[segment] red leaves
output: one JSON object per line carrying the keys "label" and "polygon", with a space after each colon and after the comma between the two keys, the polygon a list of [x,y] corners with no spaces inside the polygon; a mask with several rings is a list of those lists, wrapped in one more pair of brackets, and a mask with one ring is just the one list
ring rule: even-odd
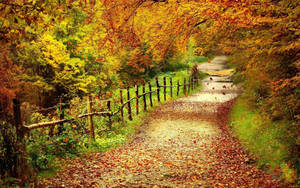
{"label": "red leaves", "polygon": [[212,144],[214,152],[216,159],[213,164],[212,163],[213,168],[209,168],[207,173],[212,175],[213,179],[212,177],[209,181],[213,187],[238,187],[246,185],[252,187],[279,187],[279,181],[272,179],[272,177],[264,172],[259,170],[253,166],[251,166],[244,161],[249,160],[250,155],[249,157],[240,144],[237,139],[233,138],[229,132],[225,129],[229,129],[227,123],[225,126],[221,126],[222,132],[221,136],[215,138]]}
{"label": "red leaves", "polygon": [[[190,181],[196,184],[205,182],[207,186],[216,187],[241,187],[247,185],[254,187],[276,187],[276,181],[271,179],[268,175],[247,164],[246,157],[249,158],[237,141],[230,134],[228,130],[227,118],[233,101],[229,101],[231,102],[214,104],[217,109],[216,118],[214,117],[204,122],[199,122],[199,119],[205,117],[202,115],[192,115],[197,117],[195,125],[191,125],[193,121],[189,116],[184,118],[188,121],[182,121],[182,119],[178,122],[172,118],[166,123],[165,119],[158,120],[156,117],[170,118],[164,111],[160,110],[153,115],[149,114],[153,121],[142,128],[146,130],[134,136],[133,141],[125,145],[103,153],[98,153],[88,154],[83,160],[81,158],[71,164],[73,171],[69,170],[69,166],[62,171],[53,181],[60,182],[56,185],[61,185],[61,182],[69,187],[75,187],[79,185],[83,185],[91,186],[91,182],[101,182],[94,180],[99,180],[109,187],[123,186],[130,187],[138,186],[143,187],[148,187],[155,184],[164,185],[172,185],[172,187],[190,185]],[[191,106],[185,106],[185,108],[194,110],[196,105]],[[207,106],[211,108],[212,104],[201,104],[199,107]],[[219,125],[215,124],[217,119],[220,120]],[[185,116],[181,110],[180,115]],[[184,103],[179,103],[181,108]],[[215,91],[212,93],[220,93]],[[174,104],[174,101],[169,107]],[[185,114],[191,114],[191,112]]]}
{"label": "red leaves", "polygon": [[[234,104],[235,99],[231,100],[227,102],[223,103],[222,104],[218,106],[217,111],[217,119],[219,124],[222,125],[226,125],[228,123],[229,113],[233,104]],[[224,91],[223,93],[225,94]]]}

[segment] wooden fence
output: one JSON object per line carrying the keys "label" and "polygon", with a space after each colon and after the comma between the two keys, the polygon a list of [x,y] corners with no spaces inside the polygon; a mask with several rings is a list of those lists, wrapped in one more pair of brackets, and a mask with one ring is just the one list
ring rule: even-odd
{"label": "wooden fence", "polygon": [[[199,79],[193,78],[184,79],[181,85],[178,79],[177,84],[173,85],[173,81],[171,77],[169,80],[169,85],[167,85],[167,81],[166,77],[163,77],[163,85],[160,84],[158,78],[155,79],[156,89],[152,89],[151,82],[145,83],[141,86],[135,85],[135,96],[131,97],[130,94],[130,87],[127,88],[127,99],[128,100],[124,101],[122,88],[120,91],[120,100],[118,101],[120,104],[115,112],[112,111],[111,104],[111,100],[107,100],[107,106],[106,111],[94,111],[93,104],[92,96],[88,96],[88,101],[87,103],[88,109],[87,113],[79,115],[75,118],[64,119],[64,112],[61,108],[63,108],[62,101],[60,101],[60,108],[59,120],[47,122],[37,123],[29,125],[21,125],[21,119],[20,102],[16,99],[13,100],[14,109],[15,123],[17,134],[18,139],[23,140],[25,133],[31,130],[44,127],[50,127],[50,134],[52,134],[54,126],[58,125],[62,127],[64,123],[73,121],[77,118],[87,118],[89,130],[89,132],[91,139],[95,139],[95,133],[93,119],[94,116],[107,116],[110,130],[112,127],[112,116],[119,114],[122,120],[124,120],[124,109],[127,105],[128,119],[133,120],[132,106],[131,104],[134,99],[136,101],[135,110],[138,115],[140,111],[139,106],[139,99],[143,97],[143,110],[147,111],[148,106],[153,107],[153,93],[157,93],[156,97],[158,102],[161,102],[160,94],[163,92],[163,98],[166,102],[167,94],[167,88],[169,88],[171,99],[173,96],[173,88],[176,89],[176,95],[179,96],[180,88],[183,87],[182,92],[185,94],[189,93],[192,90],[199,86]],[[139,87],[142,87],[142,92],[143,93],[139,94]],[[147,102],[146,97],[149,96],[149,105]],[[146,93],[146,87],[148,87],[148,91]]]}

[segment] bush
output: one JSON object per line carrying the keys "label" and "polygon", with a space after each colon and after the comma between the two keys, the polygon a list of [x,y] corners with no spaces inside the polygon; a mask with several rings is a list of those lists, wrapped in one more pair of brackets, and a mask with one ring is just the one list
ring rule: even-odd
{"label": "bush", "polygon": [[32,141],[27,144],[27,149],[29,154],[30,160],[31,165],[39,170],[44,169],[51,168],[55,165],[58,158],[69,157],[73,156],[77,154],[78,154],[80,147],[77,140],[73,139],[72,135],[64,133],[64,134],[50,138],[47,136],[40,137],[37,141]]}
{"label": "bush", "polygon": [[179,70],[182,70],[187,69],[191,66],[187,63],[182,61],[181,58],[178,58],[174,59],[168,60],[162,68],[162,71],[165,72],[173,72],[173,71],[175,72]]}
{"label": "bush", "polygon": [[297,166],[294,166],[298,160],[298,156],[293,153],[297,147],[294,141],[296,135],[294,130],[289,121],[284,120],[278,121],[273,121],[265,114],[259,111],[251,109],[248,98],[245,94],[238,99],[231,112],[231,125],[234,133],[242,143],[252,154],[258,158],[258,165],[262,167],[267,167],[268,170],[275,171],[280,170],[282,178],[288,182],[292,182],[296,181],[296,172]]}

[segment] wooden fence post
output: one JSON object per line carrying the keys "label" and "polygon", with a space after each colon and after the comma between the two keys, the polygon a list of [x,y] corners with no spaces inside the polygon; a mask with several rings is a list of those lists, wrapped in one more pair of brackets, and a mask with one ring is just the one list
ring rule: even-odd
{"label": "wooden fence post", "polygon": [[17,154],[18,152],[17,158],[15,162],[16,164],[13,168],[13,173],[15,173],[16,177],[20,179],[23,186],[24,186],[27,181],[28,183],[28,177],[30,177],[33,173],[33,172],[32,168],[28,165],[26,157],[26,148],[25,135],[27,131],[23,125],[22,126],[21,116],[20,103],[18,99],[13,99],[13,103],[14,121],[14,125],[16,129],[17,142],[16,143],[15,147]]}
{"label": "wooden fence post", "polygon": [[163,77],[164,89],[164,101],[166,101],[166,77]]}
{"label": "wooden fence post", "polygon": [[194,88],[194,80],[192,76],[191,78],[191,89],[193,92]]}
{"label": "wooden fence post", "polygon": [[120,107],[121,105],[120,113],[122,121],[124,120],[124,116],[123,105],[123,93],[121,88],[120,90]]}
{"label": "wooden fence post", "polygon": [[[64,118],[64,110],[62,104],[62,98],[59,98],[59,111],[57,111],[57,115],[61,121],[62,118],[63,120]],[[49,135],[51,138],[54,134],[54,130],[55,126],[51,126],[49,129]],[[63,123],[59,125],[58,129],[58,133],[57,133],[58,135],[62,133],[63,131]]]}
{"label": "wooden fence post", "polygon": [[170,94],[173,99],[173,85],[172,78],[170,78]]}
{"label": "wooden fence post", "polygon": [[112,125],[111,114],[112,114],[111,107],[111,102],[109,99],[107,102],[107,108],[109,112],[108,119],[109,117],[108,125],[109,123],[109,129],[111,130],[112,129]]}
{"label": "wooden fence post", "polygon": [[179,79],[177,82],[177,96],[179,96],[179,92],[180,86]]}
{"label": "wooden fence post", "polygon": [[130,101],[130,89],[128,86],[127,90],[127,94],[128,106],[128,114],[129,120],[132,120],[132,118],[131,106]]}
{"label": "wooden fence post", "polygon": [[[60,98],[59,101],[59,113],[58,111],[59,118],[60,120],[64,119],[64,107],[62,102],[62,98]],[[60,135],[64,130],[63,123],[61,123],[58,128],[58,135]]]}
{"label": "wooden fence post", "polygon": [[143,85],[143,95],[144,107],[144,111],[148,110],[147,109],[146,98],[145,90],[146,92],[145,87],[145,82]]}
{"label": "wooden fence post", "polygon": [[157,97],[159,103],[160,101],[160,87],[158,78],[156,76],[155,80],[156,79],[157,93]]}
{"label": "wooden fence post", "polygon": [[192,92],[193,88],[193,81],[191,76],[190,78],[190,92]]}
{"label": "wooden fence post", "polygon": [[53,137],[54,133],[54,130],[55,126],[51,126],[49,129],[49,137]]}
{"label": "wooden fence post", "polygon": [[137,84],[135,88],[136,88],[136,92],[135,90],[136,94],[136,113],[138,116],[139,112],[139,87]]}
{"label": "wooden fence post", "polygon": [[192,92],[193,88],[193,84],[192,77],[190,77],[190,92]]}
{"label": "wooden fence post", "polygon": [[149,90],[150,93],[149,98],[150,102],[150,106],[153,107],[152,95],[152,91],[151,84],[152,83],[148,82]]}
{"label": "wooden fence post", "polygon": [[196,87],[196,80],[193,76],[193,89],[197,88]]}
{"label": "wooden fence post", "polygon": [[[93,117],[94,116],[90,115],[88,117],[88,122],[89,128],[91,139],[90,141],[95,140],[95,134],[94,130]],[[90,94],[88,97],[88,104],[87,102],[88,108],[88,113],[93,113],[93,106],[92,108],[93,104],[92,97]]]}
{"label": "wooden fence post", "polygon": [[186,87],[186,78],[184,78],[184,83],[183,87],[184,85],[183,91],[184,89],[184,93],[186,96],[186,90],[187,92]]}
{"label": "wooden fence post", "polygon": [[191,81],[189,77],[188,80],[188,93],[190,93],[190,87],[191,89],[190,85],[191,87]]}

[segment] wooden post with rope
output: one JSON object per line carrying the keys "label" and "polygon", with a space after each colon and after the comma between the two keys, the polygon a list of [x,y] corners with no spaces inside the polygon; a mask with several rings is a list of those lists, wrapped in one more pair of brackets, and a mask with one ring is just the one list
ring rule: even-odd
{"label": "wooden post with rope", "polygon": [[[93,119],[92,115],[89,115],[88,118],[88,122],[90,135],[91,139],[90,141],[95,140],[95,135],[94,126]],[[92,97],[90,94],[88,97],[88,103],[87,101],[88,109],[88,113],[93,113],[93,104]]]}

